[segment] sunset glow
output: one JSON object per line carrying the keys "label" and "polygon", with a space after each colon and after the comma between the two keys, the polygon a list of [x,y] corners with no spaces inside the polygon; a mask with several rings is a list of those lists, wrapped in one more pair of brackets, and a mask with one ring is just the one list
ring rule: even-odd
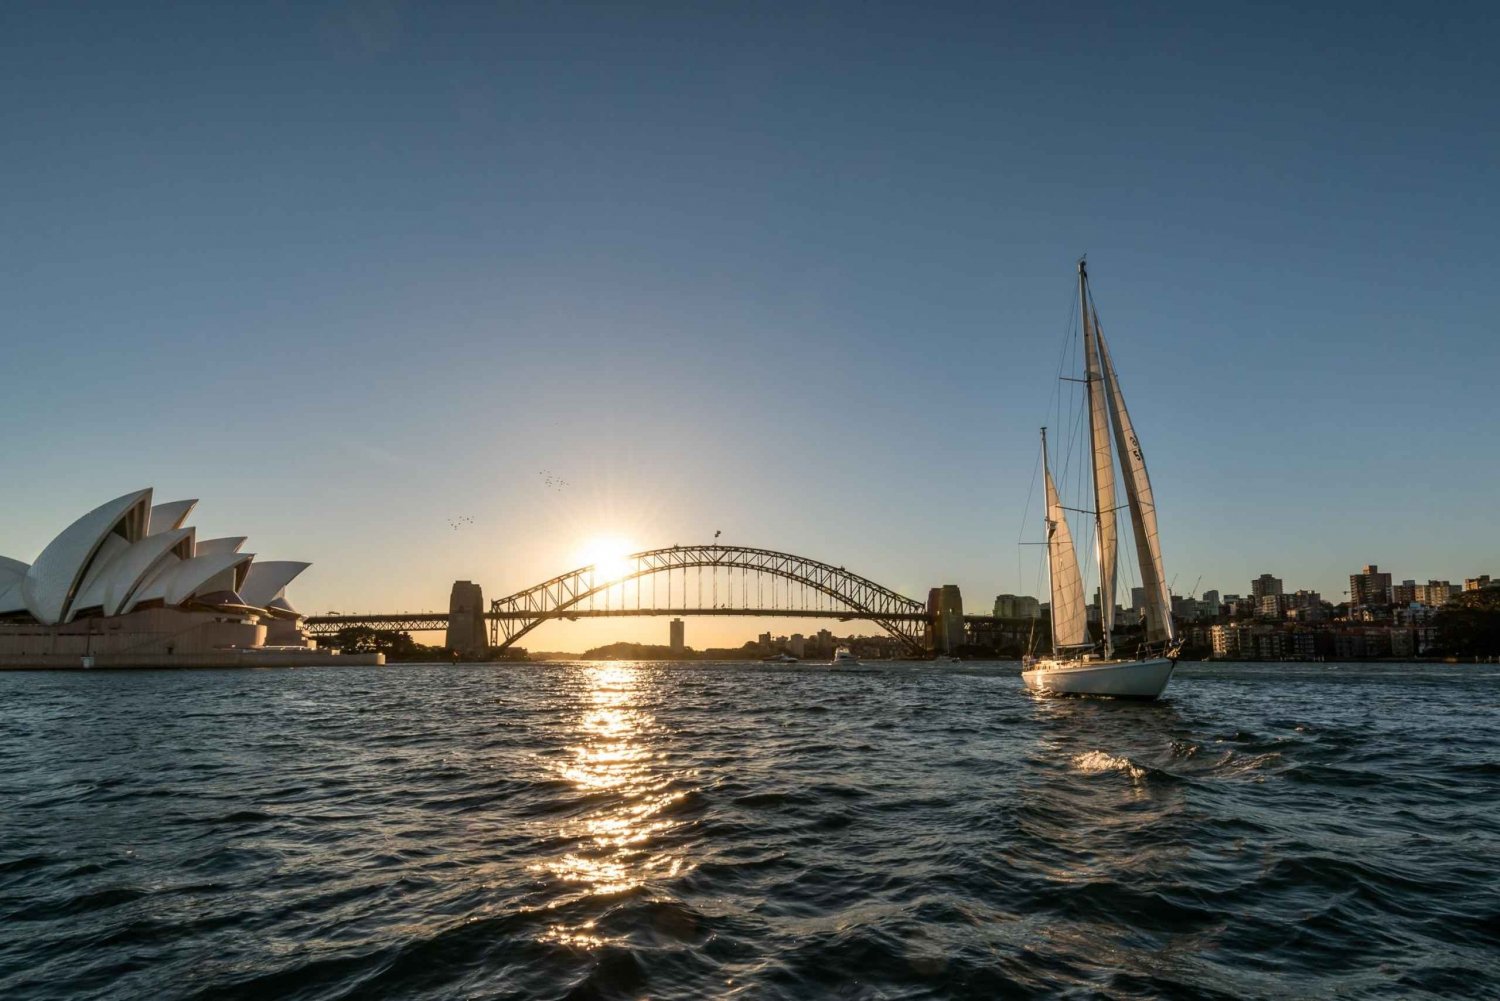
{"label": "sunset glow", "polygon": [[601,535],[587,540],[577,551],[577,565],[595,567],[595,583],[607,583],[621,580],[630,574],[634,568],[634,564],[628,557],[639,550],[631,541],[619,536]]}

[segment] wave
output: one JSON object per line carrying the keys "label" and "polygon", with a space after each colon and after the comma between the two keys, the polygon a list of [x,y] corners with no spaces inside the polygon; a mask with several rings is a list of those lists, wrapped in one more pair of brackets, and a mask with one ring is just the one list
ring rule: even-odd
{"label": "wave", "polygon": [[1146,769],[1133,763],[1127,757],[1111,755],[1104,751],[1092,750],[1075,756],[1071,759],[1074,769],[1085,774],[1096,774],[1108,772],[1121,772],[1137,783],[1144,782],[1148,774]]}

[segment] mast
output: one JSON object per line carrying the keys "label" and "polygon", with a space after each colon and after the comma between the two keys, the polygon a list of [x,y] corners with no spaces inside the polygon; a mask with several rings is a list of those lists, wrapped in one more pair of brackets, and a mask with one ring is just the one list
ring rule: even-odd
{"label": "mast", "polygon": [[1117,531],[1115,505],[1114,458],[1111,450],[1109,404],[1103,383],[1102,366],[1096,341],[1097,325],[1092,320],[1085,259],[1078,262],[1080,313],[1083,328],[1087,400],[1090,414],[1089,431],[1094,490],[1101,632],[1105,658],[1113,655],[1112,634],[1114,617],[1117,553]]}

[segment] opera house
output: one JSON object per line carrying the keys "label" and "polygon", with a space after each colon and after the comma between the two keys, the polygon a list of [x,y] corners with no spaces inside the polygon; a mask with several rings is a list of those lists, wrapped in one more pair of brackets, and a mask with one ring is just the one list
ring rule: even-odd
{"label": "opera house", "polygon": [[198,501],[184,500],[154,504],[150,488],[120,496],[84,514],[55,537],[31,564],[0,556],[0,667],[154,667],[287,666],[330,661],[380,663],[379,655],[345,657],[315,648],[302,630],[300,613],[289,603],[284,590],[309,564],[291,561],[256,561],[254,554],[241,552],[245,537],[198,539],[194,527],[184,524]]}

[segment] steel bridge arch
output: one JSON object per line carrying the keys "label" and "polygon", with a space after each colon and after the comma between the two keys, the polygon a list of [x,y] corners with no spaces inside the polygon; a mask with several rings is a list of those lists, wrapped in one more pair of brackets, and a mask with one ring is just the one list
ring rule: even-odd
{"label": "steel bridge arch", "polygon": [[[596,565],[581,567],[514,594],[490,602],[491,648],[503,651],[544,621],[567,617],[567,609],[620,585],[659,573],[696,568],[735,569],[766,574],[803,584],[844,605],[853,617],[872,620],[916,653],[925,650],[926,605],[840,567],[787,553],[750,547],[708,544],[667,547],[635,553],[618,562],[629,569],[600,581]],[[786,617],[796,617],[796,609],[787,609]]]}

